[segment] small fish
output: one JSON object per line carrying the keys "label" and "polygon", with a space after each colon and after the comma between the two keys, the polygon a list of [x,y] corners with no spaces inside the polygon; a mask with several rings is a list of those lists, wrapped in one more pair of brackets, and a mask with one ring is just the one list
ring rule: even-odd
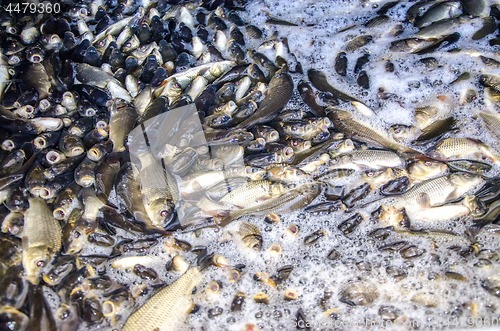
{"label": "small fish", "polygon": [[261,181],[252,181],[245,184],[232,191],[223,197],[219,202],[221,203],[225,203],[242,208],[249,208],[259,204],[268,199],[285,193],[283,185],[279,183],[275,184],[272,182],[263,180]]}
{"label": "small fish", "polygon": [[137,117],[137,113],[135,109],[129,104],[125,101],[120,99],[115,99],[109,110],[111,115],[109,127],[110,129],[109,139],[113,142],[113,152],[120,152],[126,150],[124,145],[126,136],[128,135],[135,125]]}
{"label": "small fish", "polygon": [[201,272],[209,265],[206,261],[210,258],[206,258],[200,263],[200,267],[194,266],[190,267],[185,273],[172,283],[161,290],[151,298],[128,318],[123,327],[124,331],[140,330],[151,331],[158,330],[163,331],[172,330],[175,326],[182,322],[182,318],[193,308],[190,299],[193,289],[201,280]]}
{"label": "small fish", "polygon": [[244,215],[266,215],[272,212],[276,213],[285,212],[290,212],[301,208],[310,204],[310,202],[316,198],[321,193],[321,185],[315,183],[313,184],[303,184],[278,196],[268,199],[264,202],[252,207],[230,211],[223,215],[214,217],[217,225],[224,226],[232,221]]}
{"label": "small fish", "polygon": [[280,69],[273,77],[270,82],[266,97],[260,104],[259,109],[247,119],[241,123],[235,128],[239,129],[244,128],[249,129],[258,124],[266,122],[275,118],[282,109],[285,106],[292,95],[293,87],[293,82],[290,75],[284,69]]}
{"label": "small fish", "polygon": [[23,243],[23,266],[27,274],[27,278],[32,284],[37,284],[41,275],[41,269],[48,264],[52,256],[58,253],[61,247],[61,228],[58,221],[54,219],[52,214],[45,201],[40,198],[29,198],[29,207],[26,212],[25,217],[25,222],[22,235]]}
{"label": "small fish", "polygon": [[356,150],[349,153],[342,154],[330,160],[329,169],[343,169],[366,170],[378,170],[384,168],[402,168],[405,162],[394,152],[382,150]]}
{"label": "small fish", "polygon": [[382,147],[397,151],[401,153],[408,152],[414,152],[413,150],[390,139],[387,134],[378,131],[353,118],[352,114],[343,110],[335,109],[329,112],[328,116],[332,121],[336,129],[353,139],[357,139],[370,144],[376,147]]}
{"label": "small fish", "polygon": [[485,159],[495,163],[500,162],[500,157],[493,152],[489,146],[479,141],[469,138],[448,138],[439,142],[427,152],[431,157],[442,160],[470,158],[475,159],[480,161]]}
{"label": "small fish", "polygon": [[309,79],[315,88],[321,91],[325,92],[329,92],[335,97],[344,101],[348,101],[352,102],[353,101],[360,102],[360,101],[336,89],[329,84],[327,80],[326,75],[322,72],[315,69],[309,69],[307,74]]}
{"label": "small fish", "polygon": [[366,45],[371,42],[374,38],[374,36],[370,35],[360,35],[349,41],[345,48],[347,52],[353,52],[358,49]]}

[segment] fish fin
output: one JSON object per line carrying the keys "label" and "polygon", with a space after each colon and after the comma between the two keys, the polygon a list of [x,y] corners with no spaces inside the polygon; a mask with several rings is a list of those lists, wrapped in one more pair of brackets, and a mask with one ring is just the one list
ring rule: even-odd
{"label": "fish fin", "polygon": [[197,264],[200,270],[200,271],[205,269],[213,263],[212,260],[214,253],[212,253],[208,254],[207,249],[205,248],[202,250],[201,250],[197,257],[196,262],[196,266]]}
{"label": "fish fin", "polygon": [[234,220],[230,212],[226,210],[221,213],[220,214],[213,217],[215,223],[220,226],[223,227],[225,226]]}
{"label": "fish fin", "polygon": [[421,193],[417,199],[417,203],[421,209],[430,209],[431,207],[430,202],[430,198],[428,194],[424,192],[422,193]]}

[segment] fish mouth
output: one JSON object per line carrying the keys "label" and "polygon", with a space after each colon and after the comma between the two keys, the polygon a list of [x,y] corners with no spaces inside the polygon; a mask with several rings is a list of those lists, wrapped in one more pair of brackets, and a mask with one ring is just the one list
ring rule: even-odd
{"label": "fish mouth", "polygon": [[93,183],[94,185],[94,178],[91,176],[84,176],[80,179],[81,185],[85,187],[90,187]]}
{"label": "fish mouth", "polygon": [[[50,101],[46,100],[48,99],[44,99],[39,102],[39,107],[40,105],[41,109],[46,110],[51,106]],[[34,109],[33,110],[34,112]]]}
{"label": "fish mouth", "polygon": [[[51,151],[46,154],[46,159],[50,164],[54,164],[59,162],[60,160],[61,162],[61,155],[54,151]],[[43,146],[44,148],[46,144],[45,140],[40,138],[43,142]],[[41,143],[40,145],[42,145]]]}
{"label": "fish mouth", "polygon": [[66,213],[63,208],[58,208],[54,210],[53,213],[54,218],[58,219],[59,220],[63,220],[65,218],[66,214]]}
{"label": "fish mouth", "polygon": [[72,156],[76,156],[81,155],[84,151],[82,147],[75,147],[71,149],[71,154]]}
{"label": "fish mouth", "polygon": [[49,189],[45,188],[40,188],[39,191],[39,195],[41,198],[48,199],[52,197],[51,191]]}
{"label": "fish mouth", "polygon": [[33,196],[40,196],[40,191],[44,189],[45,188],[39,187],[35,187],[31,189],[30,192]]}
{"label": "fish mouth", "polygon": [[11,140],[5,140],[2,144],[2,149],[6,151],[10,151],[14,149],[15,147],[15,145],[13,141]]}
{"label": "fish mouth", "polygon": [[72,127],[71,129],[70,127],[69,133],[76,136],[81,136],[83,132],[82,131],[81,129],[76,127]]}
{"label": "fish mouth", "polygon": [[41,62],[43,58],[39,55],[33,55],[31,58],[31,62],[33,63],[37,63]]}

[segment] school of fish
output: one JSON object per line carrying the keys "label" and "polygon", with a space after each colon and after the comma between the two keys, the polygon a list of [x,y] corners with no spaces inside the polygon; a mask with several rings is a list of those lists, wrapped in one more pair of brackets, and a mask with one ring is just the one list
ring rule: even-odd
{"label": "school of fish", "polygon": [[62,0],[57,4],[34,0],[37,10],[21,11],[14,1],[0,12],[0,295],[0,330],[134,330],[157,331],[190,330],[337,330],[453,328],[499,326],[500,296],[500,97],[500,3],[495,0],[293,0]]}

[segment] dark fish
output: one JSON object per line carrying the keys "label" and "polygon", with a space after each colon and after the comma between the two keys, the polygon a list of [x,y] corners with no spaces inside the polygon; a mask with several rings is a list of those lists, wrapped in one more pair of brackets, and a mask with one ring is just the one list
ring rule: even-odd
{"label": "dark fish", "polygon": [[357,37],[356,37],[350,41],[349,42],[346,46],[346,48],[345,48],[347,52],[353,52],[358,49],[366,45],[372,41],[374,37],[371,35],[361,35]]}
{"label": "dark fish", "polygon": [[243,128],[247,129],[251,128],[257,124],[264,123],[274,119],[287,103],[292,95],[293,87],[293,82],[290,75],[282,69],[273,76],[270,82],[266,97],[261,103],[258,110],[249,118],[238,125],[236,128]]}
{"label": "dark fish", "polygon": [[365,89],[369,89],[370,87],[369,78],[366,71],[364,71],[364,70],[360,72],[357,78],[357,84],[361,87]]}
{"label": "dark fish", "polygon": [[342,76],[346,76],[347,72],[347,68],[348,62],[347,57],[345,52],[339,52],[336,57],[335,60],[334,66],[335,70],[338,74]]}
{"label": "dark fish", "polygon": [[314,115],[318,117],[322,117],[327,116],[323,107],[317,104],[315,96],[311,86],[304,81],[303,80],[298,84],[297,88],[302,99],[310,108]]}
{"label": "dark fish", "polygon": [[476,31],[472,37],[472,40],[479,40],[490,34],[494,33],[497,29],[498,27],[496,18],[490,16],[483,19],[483,26],[477,31]]}
{"label": "dark fish", "polygon": [[330,92],[334,96],[344,101],[360,101],[332,87],[328,82],[324,73],[315,69],[308,69],[308,77],[314,87],[321,91],[326,92]]}
{"label": "dark fish", "polygon": [[462,0],[461,3],[463,7],[465,13],[466,13],[472,16],[480,16],[486,8],[486,1],[484,0]]}
{"label": "dark fish", "polygon": [[369,20],[369,21],[364,24],[364,26],[368,28],[372,28],[385,23],[388,22],[389,18],[387,15],[379,15],[381,16],[377,16]]}
{"label": "dark fish", "polygon": [[422,142],[437,138],[441,136],[447,132],[451,131],[456,124],[456,120],[452,117],[448,117],[448,118],[436,121],[422,130],[422,134],[416,139],[416,142]]}

